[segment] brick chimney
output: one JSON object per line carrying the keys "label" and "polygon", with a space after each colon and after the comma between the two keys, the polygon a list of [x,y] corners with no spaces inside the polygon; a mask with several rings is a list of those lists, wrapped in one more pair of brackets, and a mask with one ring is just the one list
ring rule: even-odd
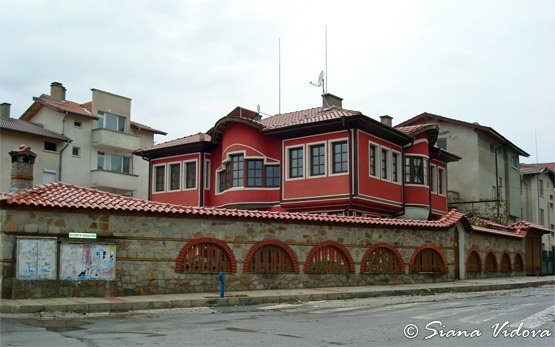
{"label": "brick chimney", "polygon": [[388,115],[382,115],[384,116],[380,116],[380,122],[390,127],[392,127],[392,119],[394,118]]}
{"label": "brick chimney", "polygon": [[65,95],[66,89],[67,88],[63,87],[62,83],[56,82],[52,82],[51,85],[51,89],[50,96],[55,100],[61,102],[61,101],[65,101]]}
{"label": "brick chimney", "polygon": [[10,118],[10,108],[11,104],[9,103],[1,103],[0,106],[0,117],[3,118]]}
{"label": "brick chimney", "polygon": [[329,93],[326,93],[322,95],[323,104],[323,108],[324,110],[329,109],[335,107],[342,108],[342,101],[343,99],[339,97]]}
{"label": "brick chimney", "polygon": [[9,152],[12,164],[11,179],[11,185],[10,192],[33,187],[33,168],[36,156],[36,154],[30,150],[32,149],[25,145],[20,145],[16,150]]}

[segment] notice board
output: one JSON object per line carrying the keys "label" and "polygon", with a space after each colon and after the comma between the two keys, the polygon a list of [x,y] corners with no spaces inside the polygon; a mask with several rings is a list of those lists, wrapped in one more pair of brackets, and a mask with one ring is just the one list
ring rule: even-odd
{"label": "notice board", "polygon": [[79,243],[62,243],[60,247],[60,272],[59,279],[64,280],[115,280],[116,248],[116,244]]}
{"label": "notice board", "polygon": [[17,258],[16,277],[21,280],[52,280],[56,279],[57,263],[57,240],[54,238],[17,238]]}

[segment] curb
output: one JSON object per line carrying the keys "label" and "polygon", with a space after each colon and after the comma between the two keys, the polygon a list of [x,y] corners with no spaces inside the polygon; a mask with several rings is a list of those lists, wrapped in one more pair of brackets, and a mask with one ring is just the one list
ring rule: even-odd
{"label": "curb", "polygon": [[[4,301],[0,303],[0,313],[11,314],[47,312],[65,312],[84,313],[111,312],[117,313],[144,310],[201,307],[232,306],[239,305],[243,306],[252,305],[288,303],[295,301],[305,301],[336,300],[362,298],[409,295],[418,295],[429,288],[413,288],[409,289],[397,289],[381,291],[340,292],[295,294],[285,295],[281,294],[277,295],[229,297],[208,297],[201,299],[186,299],[168,300],[146,296],[135,301],[117,302],[106,302],[106,298],[97,298],[99,302],[94,303],[88,302],[79,303],[77,298],[75,303],[40,303],[41,299],[25,304],[14,302]],[[451,286],[442,286],[429,289],[431,294],[455,292],[475,292],[499,290],[507,290],[550,285],[555,285],[555,280],[550,280],[516,283]]]}

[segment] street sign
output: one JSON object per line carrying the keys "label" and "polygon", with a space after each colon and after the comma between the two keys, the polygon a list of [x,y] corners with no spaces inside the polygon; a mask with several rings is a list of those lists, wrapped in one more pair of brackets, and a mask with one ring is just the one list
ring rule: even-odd
{"label": "street sign", "polygon": [[82,233],[70,232],[69,234],[69,238],[79,238],[92,239],[96,239],[96,234],[94,233]]}

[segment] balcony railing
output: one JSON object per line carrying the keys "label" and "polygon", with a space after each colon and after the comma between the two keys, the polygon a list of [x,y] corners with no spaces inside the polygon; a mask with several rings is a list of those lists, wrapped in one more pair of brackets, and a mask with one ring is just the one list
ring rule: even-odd
{"label": "balcony railing", "polygon": [[138,188],[138,175],[120,173],[111,171],[101,170],[91,170],[91,182],[93,187],[100,189],[104,189],[126,191],[136,191]]}
{"label": "balcony railing", "polygon": [[92,138],[93,146],[99,148],[103,148],[120,150],[133,151],[139,148],[139,137],[137,136],[121,132],[114,131],[102,128],[97,128],[92,131]]}

